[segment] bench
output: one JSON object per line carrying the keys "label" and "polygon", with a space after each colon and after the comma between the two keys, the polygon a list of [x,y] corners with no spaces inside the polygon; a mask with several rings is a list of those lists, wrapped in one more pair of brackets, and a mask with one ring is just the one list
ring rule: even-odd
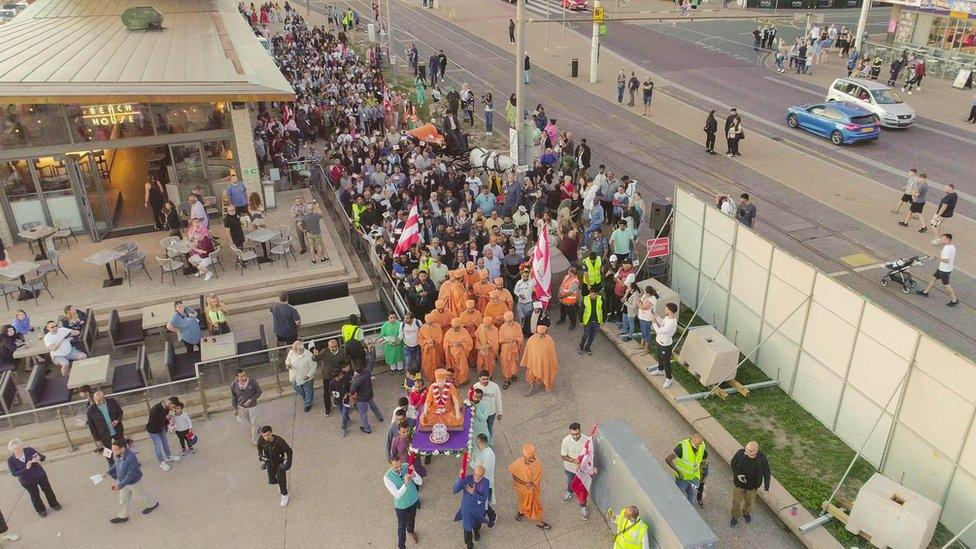
{"label": "bench", "polygon": [[27,391],[28,397],[33,408],[40,408],[70,402],[70,391],[67,386],[69,377],[60,375],[50,379],[46,378],[44,371],[45,367],[37,366],[32,371],[28,380],[27,387]]}
{"label": "bench", "polygon": [[238,354],[242,354],[254,352],[257,354],[239,357],[237,360],[239,368],[245,368],[258,366],[266,364],[270,362],[270,356],[266,353],[257,353],[257,351],[267,350],[268,346],[265,329],[263,323],[259,327],[259,338],[240,342],[237,345]]}
{"label": "bench", "polygon": [[86,354],[93,356],[92,350],[98,335],[97,323],[93,312],[90,308],[85,310],[86,321],[82,331],[80,342]]}
{"label": "bench", "polygon": [[382,302],[368,302],[370,303],[360,304],[359,308],[361,312],[360,317],[360,325],[367,325],[371,324],[382,323],[386,321],[388,316],[388,312]]}
{"label": "bench", "polygon": [[117,309],[113,309],[110,314],[108,335],[112,345],[113,349],[140,345],[145,342],[145,333],[142,326],[142,322],[141,318],[127,321],[120,321]]}
{"label": "bench", "polygon": [[292,290],[288,290],[289,297],[288,303],[295,306],[322,301],[349,296],[348,282],[337,282],[335,283],[325,284]]}
{"label": "bench", "polygon": [[16,385],[14,381],[12,372],[6,371],[0,377],[0,407],[5,415],[13,412],[13,407],[21,401]]}
{"label": "bench", "polygon": [[148,374],[149,367],[146,349],[145,345],[139,347],[135,362],[127,364],[119,365],[115,366],[112,381],[112,393],[118,393],[143,388],[147,386]]}
{"label": "bench", "polygon": [[206,333],[209,329],[209,323],[205,312],[206,306],[204,293],[199,296],[199,309],[197,310],[198,316],[198,320],[200,327],[201,333]]}
{"label": "bench", "polygon": [[186,353],[180,354],[176,354],[173,345],[170,341],[166,341],[164,348],[164,354],[166,367],[172,381],[176,381],[194,378],[196,374],[195,364],[198,360],[199,355]]}

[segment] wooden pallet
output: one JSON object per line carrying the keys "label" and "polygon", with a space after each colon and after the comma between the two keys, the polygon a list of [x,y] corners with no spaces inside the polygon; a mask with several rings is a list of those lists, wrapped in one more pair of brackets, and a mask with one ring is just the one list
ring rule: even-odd
{"label": "wooden pallet", "polygon": [[[736,391],[742,396],[747,397],[750,393],[749,389],[747,388],[735,379],[728,381]],[[720,383],[711,388],[710,392],[723,400],[727,400],[729,395],[722,388]]]}

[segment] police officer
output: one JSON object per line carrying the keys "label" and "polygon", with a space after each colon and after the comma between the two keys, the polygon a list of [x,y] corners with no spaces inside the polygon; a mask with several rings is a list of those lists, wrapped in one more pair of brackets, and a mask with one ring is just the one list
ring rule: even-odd
{"label": "police officer", "polygon": [[[684,494],[690,503],[694,504],[703,483],[704,478],[707,477],[707,450],[701,434],[695,433],[690,437],[679,442],[672,452],[666,459],[666,463],[673,469],[675,476],[675,484]],[[704,505],[699,498],[699,507]]]}

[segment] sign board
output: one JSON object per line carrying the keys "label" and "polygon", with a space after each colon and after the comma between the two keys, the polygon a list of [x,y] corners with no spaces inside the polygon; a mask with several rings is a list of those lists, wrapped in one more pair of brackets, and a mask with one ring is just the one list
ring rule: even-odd
{"label": "sign board", "polygon": [[967,87],[967,83],[971,88],[972,69],[961,69],[958,73],[952,85],[953,88],[960,89],[964,89]]}
{"label": "sign board", "polygon": [[605,17],[605,8],[601,7],[597,7],[593,9],[593,21],[599,23],[604,21]]}
{"label": "sign board", "polygon": [[511,128],[509,130],[509,156],[512,160],[517,162],[519,157],[518,130]]}
{"label": "sign board", "polygon": [[598,27],[598,32],[599,36],[604,36],[608,33],[608,28],[606,24],[601,23]]}
{"label": "sign board", "polygon": [[517,165],[515,169],[516,173],[525,173],[529,171],[530,167],[529,165]]}
{"label": "sign board", "polygon": [[660,237],[662,238],[648,239],[646,245],[648,258],[664,257],[670,254],[670,241],[669,237]]}
{"label": "sign board", "polygon": [[92,105],[82,107],[82,118],[89,124],[93,126],[111,126],[121,123],[134,123],[136,119],[142,113],[132,104],[111,104],[107,105]]}
{"label": "sign board", "polygon": [[280,180],[281,180],[281,176],[280,171],[278,168],[272,168],[268,171],[270,171],[270,178],[271,180],[276,182]]}
{"label": "sign board", "polygon": [[244,175],[247,176],[252,175],[258,175],[258,169],[256,168],[246,168],[242,170]]}

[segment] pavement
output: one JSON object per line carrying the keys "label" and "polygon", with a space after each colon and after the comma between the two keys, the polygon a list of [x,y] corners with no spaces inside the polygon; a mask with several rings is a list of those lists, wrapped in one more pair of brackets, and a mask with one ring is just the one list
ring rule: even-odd
{"label": "pavement", "polygon": [[[395,539],[395,520],[390,499],[382,484],[386,424],[373,423],[373,435],[362,435],[354,418],[347,438],[340,438],[337,415],[322,417],[321,390],[317,389],[313,411],[304,414],[296,397],[286,390],[282,398],[261,402],[263,417],[294,448],[294,467],[289,473],[291,501],[286,509],[280,508],[276,489],[267,484],[244,428],[225,407],[209,421],[194,417],[194,430],[199,437],[198,451],[163,473],[155,464],[151,442],[138,436],[135,444],[145,475],[143,483],[154,491],[162,505],[148,517],[135,512],[127,525],[111,525],[116,499],[107,482],[94,486],[87,477],[105,470],[105,460],[91,452],[92,445],[86,442],[76,454],[50,457],[55,461],[45,466],[64,509],[41,520],[34,512],[25,491],[9,476],[0,479],[0,506],[12,530],[23,537],[17,547],[84,547],[99,539],[133,539],[140,548],[171,547],[176,541],[195,546],[302,547],[320,546],[325,539],[333,547],[391,546]],[[561,504],[565,481],[558,449],[570,423],[576,421],[589,428],[594,422],[622,416],[661,464],[676,442],[692,433],[692,428],[602,334],[594,343],[594,356],[576,355],[573,344],[559,344],[560,369],[552,392],[523,397],[524,381],[503,392],[504,417],[495,423],[499,520],[494,529],[484,531],[480,547],[609,547],[608,530],[591,505],[591,519],[583,522],[574,503]],[[753,524],[729,529],[730,471],[723,459],[712,461],[705,508],[699,511],[726,547],[800,547],[798,542],[765,506],[756,504]],[[422,490],[423,507],[418,514],[417,529],[423,547],[460,547],[462,530],[452,519],[460,500],[449,492],[459,464],[458,458],[435,457]],[[527,522],[514,522],[514,488],[504,472],[525,441],[534,443],[545,470],[541,496],[552,531],[544,532]],[[377,402],[384,414],[391,414],[403,380],[379,367],[375,377]],[[574,341],[581,333],[558,325],[552,332],[557,341]],[[595,389],[611,382],[612,393]],[[266,383],[265,396],[276,394]],[[171,449],[179,445],[171,436]]]}
{"label": "pavement", "polygon": [[[702,123],[710,103],[711,82],[720,90],[730,87],[719,75],[731,65],[747,65],[719,52],[706,50],[634,25],[611,26],[610,37],[616,36],[629,55],[623,58],[606,42],[601,49],[601,77],[595,85],[588,82],[589,37],[568,28],[564,38],[553,28],[547,49],[546,33],[529,28],[526,46],[532,60],[532,82],[526,89],[528,106],[543,102],[550,117],[557,118],[559,126],[589,140],[595,157],[593,162],[638,179],[646,202],[671,197],[675,183],[704,197],[749,192],[759,209],[758,231],[781,247],[827,273],[966,356],[976,357],[973,299],[976,294],[976,255],[967,252],[967,243],[976,240],[976,225],[970,217],[956,215],[951,231],[960,250],[952,283],[961,297],[961,306],[949,310],[941,293],[928,300],[879,287],[883,261],[902,256],[937,253],[930,235],[899,227],[892,210],[901,193],[847,156],[851,150],[825,147],[827,142],[745,114],[746,139],[741,158],[710,157],[702,153]],[[444,48],[449,57],[448,79],[456,85],[467,81],[475,91],[490,90],[495,97],[506,97],[512,92],[513,48],[508,42],[507,23],[515,9],[501,0],[491,13],[475,10],[475,0],[442,0],[440,10],[422,10],[418,3],[392,2],[397,41],[417,43],[423,59],[433,50]],[[656,87],[650,118],[639,116],[640,109],[617,106],[614,76],[618,67],[630,69],[639,65],[652,66]],[[707,81],[699,91],[677,83],[671,78],[693,72]],[[579,78],[570,78],[569,59],[581,59]],[[924,281],[934,266],[929,263],[915,273]],[[769,69],[752,64],[754,70],[770,73]],[[969,203],[960,202],[960,209],[964,215]],[[743,82],[740,87],[750,91],[751,82]],[[727,112],[718,105],[718,117]],[[496,115],[496,126],[505,122]]]}

